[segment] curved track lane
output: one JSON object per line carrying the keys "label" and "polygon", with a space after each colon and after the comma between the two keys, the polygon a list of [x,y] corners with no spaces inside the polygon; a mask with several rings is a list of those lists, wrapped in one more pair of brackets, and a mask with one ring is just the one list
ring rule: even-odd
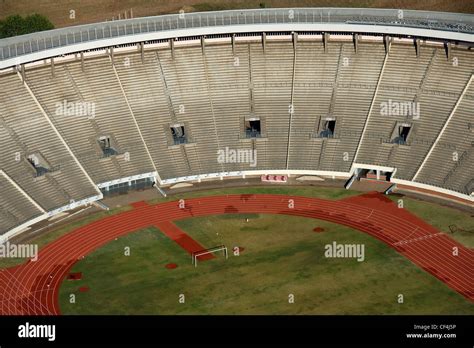
{"label": "curved track lane", "polygon": [[[370,193],[337,201],[306,197],[265,194],[250,194],[202,197],[186,200],[185,209],[180,209],[177,201],[151,205],[143,203],[133,205],[133,210],[108,217],[79,228],[65,235],[41,249],[36,262],[30,262],[12,268],[0,270],[0,315],[59,315],[60,311],[58,299],[60,286],[74,264],[88,254],[120,236],[151,226],[156,226],[162,223],[186,218],[231,213],[259,213],[293,215],[324,220],[347,226],[368,234],[382,241],[396,250],[415,264],[439,279],[474,303],[474,251],[463,246],[420,219],[403,209],[398,209],[394,203],[379,193]],[[294,208],[289,208],[289,199],[294,201]],[[453,248],[457,248],[458,256],[453,255]]]}

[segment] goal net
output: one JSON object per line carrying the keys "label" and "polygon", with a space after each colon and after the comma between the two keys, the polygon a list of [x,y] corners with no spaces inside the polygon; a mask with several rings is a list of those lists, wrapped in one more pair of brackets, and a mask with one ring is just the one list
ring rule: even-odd
{"label": "goal net", "polygon": [[214,247],[197,251],[192,253],[192,263],[196,268],[199,259],[205,259],[206,254],[207,255],[211,255],[209,256],[212,257],[212,254],[218,252],[222,251],[223,256],[227,259],[228,259],[228,250],[226,246],[224,245],[220,245]]}

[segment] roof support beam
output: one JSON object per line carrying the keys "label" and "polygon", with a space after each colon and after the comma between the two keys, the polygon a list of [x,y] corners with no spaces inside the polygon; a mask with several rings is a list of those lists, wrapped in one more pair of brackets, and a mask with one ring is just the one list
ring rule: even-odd
{"label": "roof support beam", "polygon": [[232,49],[232,53],[235,57],[235,34],[232,34],[231,41]]}
{"label": "roof support beam", "polygon": [[296,32],[292,32],[292,38],[293,48],[295,52],[296,50],[298,38],[298,33]]}
{"label": "roof support beam", "polygon": [[384,40],[384,45],[387,56],[388,55],[390,50],[391,42],[391,37],[387,35],[385,35],[383,36]]}
{"label": "roof support beam", "polygon": [[324,53],[327,53],[328,49],[329,35],[329,33],[325,33],[327,32],[323,33],[323,39]]}
{"label": "roof support beam", "polygon": [[110,57],[112,64],[113,65],[115,64],[114,59],[114,49],[113,47],[109,47]]}
{"label": "roof support beam", "polygon": [[417,58],[419,58],[420,54],[420,46],[421,42],[419,38],[416,38],[414,41],[414,42],[416,53]]}
{"label": "roof support beam", "polygon": [[205,55],[205,36],[201,36],[201,44],[202,54]]}
{"label": "roof support beam", "polygon": [[173,60],[174,58],[174,39],[172,38],[170,39],[169,40],[169,45],[171,52],[171,56]]}
{"label": "roof support beam", "polygon": [[446,42],[444,45],[445,50],[446,54],[447,60],[450,60],[451,58],[451,42]]}
{"label": "roof support beam", "polygon": [[81,69],[83,73],[85,71],[84,56],[84,52],[81,51],[80,55],[81,63]]}
{"label": "roof support beam", "polygon": [[20,69],[21,73],[21,77],[23,84],[24,84],[26,80],[25,65],[23,64],[21,64]]}

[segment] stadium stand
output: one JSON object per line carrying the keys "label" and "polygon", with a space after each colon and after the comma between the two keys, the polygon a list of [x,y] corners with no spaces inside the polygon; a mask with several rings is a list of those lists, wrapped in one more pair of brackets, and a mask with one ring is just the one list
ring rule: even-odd
{"label": "stadium stand", "polygon": [[256,140],[256,149],[259,156],[259,168],[266,169],[275,169],[286,168],[289,126],[291,121],[290,114],[291,97],[293,78],[294,50],[291,42],[276,42],[266,44],[265,53],[261,45],[257,44],[250,45],[251,76],[253,108],[254,116],[260,118],[262,140]]}
{"label": "stadium stand", "polygon": [[[473,70],[472,60],[467,59],[464,51],[457,51],[452,54],[463,58],[466,64],[459,66],[453,66],[452,62],[447,60],[443,48],[422,47],[418,58],[413,47],[405,45],[391,45],[390,51],[374,103],[374,107],[368,119],[367,131],[361,142],[361,147],[357,162],[397,168],[396,178],[411,180],[449,116],[461,94]],[[401,107],[397,115],[395,107],[390,114],[382,113],[383,105],[400,105],[405,102],[414,106],[413,110],[406,109],[407,113],[403,113]],[[410,128],[406,140],[397,142],[394,134],[400,126],[406,126]]]}
{"label": "stadium stand", "polygon": [[[225,148],[247,150],[253,150],[261,140],[248,138],[246,137],[245,126],[245,122],[252,113],[250,83],[250,61],[249,46],[246,44],[236,44],[234,50],[234,54],[230,45],[215,45],[206,47],[205,61],[208,74],[209,88],[214,112],[216,116],[215,119],[220,149],[225,151]],[[258,159],[256,167],[251,167],[246,163],[225,163],[225,170],[229,171],[252,170],[259,168],[260,161],[265,162],[264,157]]]}
{"label": "stadium stand", "polygon": [[[173,22],[174,16],[153,17],[69,28],[0,40],[0,168],[5,174],[0,183],[3,187],[0,216],[0,235],[38,216],[72,208],[71,202],[90,202],[111,188],[113,192],[149,185],[156,180],[159,187],[181,182],[228,176],[305,174],[350,177],[359,171],[382,170],[388,180],[434,190],[470,201],[473,190],[474,98],[472,38],[472,17],[430,14],[438,22],[427,25],[424,20],[427,13],[407,12],[408,20],[393,24],[392,11],[361,13],[354,9],[338,10],[322,24],[319,19],[327,15],[326,10],[306,9],[297,11],[293,22],[284,10],[239,11],[187,15],[182,22]],[[227,149],[257,151],[256,166],[236,161],[219,161],[218,153]],[[390,108],[396,104],[415,107],[407,114]],[[267,25],[281,25],[280,29],[261,30]],[[334,32],[322,31],[327,23]],[[407,35],[396,31],[409,31],[414,35]],[[56,38],[48,44],[47,35]]]}
{"label": "stadium stand", "polygon": [[0,192],[2,193],[0,196],[0,232],[7,231],[38,216],[42,215],[44,211],[34,203],[29,200],[18,188],[15,184],[11,182],[4,172],[0,171]]}
{"label": "stadium stand", "polygon": [[332,103],[332,114],[336,121],[336,135],[334,140],[327,139],[327,145],[322,152],[323,159],[321,169],[345,172],[349,171],[355,155],[356,150],[372,100],[384,60],[385,54],[383,45],[379,43],[375,44],[359,44],[357,55],[354,51],[352,44],[343,44],[340,60],[338,83]]}
{"label": "stadium stand", "polygon": [[0,96],[1,111],[0,118],[1,125],[0,130],[0,167],[15,182],[46,210],[49,211],[67,205],[72,201],[78,201],[97,194],[96,189],[75,161],[50,124],[17,74],[1,75],[2,92]]}
{"label": "stadium stand", "polygon": [[184,146],[175,146],[171,143],[171,125],[179,123],[176,119],[164,78],[157,52],[147,52],[144,56],[143,63],[139,53],[123,55],[117,55],[116,69],[124,89],[127,98],[147,146],[162,179],[185,176],[191,171],[187,164]]}
{"label": "stadium stand", "polygon": [[184,126],[184,133],[186,137],[186,143],[175,145],[184,148],[190,169],[190,174],[201,174],[219,172],[223,171],[222,165],[218,164],[216,158],[217,151],[220,147],[215,124],[215,116],[210,96],[204,57],[201,47],[191,47],[184,49],[176,49],[172,59],[170,50],[159,52],[159,57],[162,62],[163,73],[167,86],[176,119],[179,125]]}
{"label": "stadium stand", "polygon": [[[27,82],[52,119],[78,158],[96,183],[104,182],[127,176],[154,171],[153,165],[148,157],[131,115],[108,57],[104,57],[92,60],[87,60],[83,72],[80,63],[76,62],[56,65],[53,77],[49,68],[34,69],[27,72]],[[95,105],[94,115],[76,113],[72,115],[56,112],[57,106],[65,102],[70,103],[89,103]],[[109,143],[105,147],[101,145],[101,138],[109,139]],[[124,155],[129,152],[129,157]]]}
{"label": "stadium stand", "polygon": [[315,170],[320,168],[323,141],[335,141],[317,137],[321,118],[329,115],[332,98],[335,89],[336,73],[339,67],[341,45],[335,43],[330,46],[328,52],[324,52],[323,42],[314,42],[302,41],[297,43],[296,56],[295,77],[293,97],[294,112],[292,120],[290,139],[288,169]]}
{"label": "stadium stand", "polygon": [[472,82],[459,104],[451,119],[447,125],[439,140],[434,146],[433,151],[417,177],[416,181],[446,188],[455,191],[469,195],[474,189],[473,183],[474,163],[474,119],[472,113],[474,109],[474,85]]}

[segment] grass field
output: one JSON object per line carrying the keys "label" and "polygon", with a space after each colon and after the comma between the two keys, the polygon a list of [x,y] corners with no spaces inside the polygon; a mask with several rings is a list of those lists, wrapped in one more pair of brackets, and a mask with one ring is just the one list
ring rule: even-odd
{"label": "grass field", "polygon": [[[161,195],[149,202],[153,204],[177,200],[184,198],[190,198],[211,195],[240,194],[243,193],[265,193],[290,194],[303,196],[318,197],[328,199],[338,199],[359,194],[359,192],[342,189],[338,189],[322,187],[308,187],[296,188],[286,187],[282,188],[274,187],[255,187],[251,188],[240,188],[220,189],[208,190],[204,192],[191,192],[182,194],[178,196],[169,196],[164,199]],[[55,229],[50,232],[42,234],[28,242],[38,244],[39,248],[57,239],[61,236],[75,229],[108,216],[116,214],[131,209],[130,205],[113,208],[109,211],[98,212],[77,220],[65,226]],[[4,259],[0,258],[0,269],[17,265],[25,261],[25,259],[15,258]]]}
{"label": "grass field", "polygon": [[[114,17],[118,18],[119,13],[123,13],[132,9],[135,17],[139,17],[173,13],[177,13],[182,9],[186,12],[207,11],[231,9],[257,8],[314,7],[355,7],[409,9],[469,13],[474,13],[474,3],[463,0],[453,0],[449,1],[433,0],[420,1],[416,0],[204,0],[103,0],[99,1],[93,0],[44,0],[38,1],[16,0],[0,0],[0,19],[16,14],[24,15],[39,13],[48,17],[57,28],[62,27],[110,20]],[[75,16],[71,19],[70,10],[75,11]]]}
{"label": "grass field", "polygon": [[[464,245],[470,248],[474,248],[474,232],[461,232],[451,233],[449,227],[451,225],[456,225],[461,229],[467,231],[474,231],[474,209],[470,214],[450,207],[407,197],[402,197],[403,200],[404,208],[421,218],[433,226],[446,233],[452,238]],[[387,196],[396,203],[401,197],[394,195]]]}
{"label": "grass field", "polygon": [[[63,314],[474,314],[474,306],[443,283],[417,267],[386,245],[363,233],[324,221],[297,217],[252,214],[248,215],[226,215],[179,220],[176,224],[206,248],[224,243],[230,248],[237,246],[245,248],[240,256],[230,255],[227,261],[221,256],[199,263],[197,268],[191,265],[190,255],[156,229],[150,228],[123,237],[96,251],[74,266],[73,272],[83,272],[83,280],[63,282],[60,295],[61,310]],[[333,259],[324,257],[324,246],[334,242],[365,244],[365,262],[358,262],[354,259]],[[177,269],[164,268],[167,263],[177,263]],[[404,304],[397,303],[398,294],[404,294]],[[89,286],[89,292],[78,292],[80,286]],[[73,292],[77,301],[72,305],[68,299]],[[178,302],[179,294],[185,294],[185,304]],[[316,227],[322,227],[326,231],[318,233],[311,231]],[[288,303],[289,293],[294,295],[295,303]],[[124,249],[128,246],[131,252],[130,256],[124,256]]]}
{"label": "grass field", "polygon": [[[190,192],[177,195],[171,195],[166,198],[160,196],[155,199],[148,201],[152,204],[178,200],[182,198],[191,198],[203,196],[214,195],[263,193],[284,194],[299,196],[317,197],[324,199],[341,199],[360,194],[360,192],[329,187],[270,187],[248,187],[216,189],[201,191]],[[408,210],[444,232],[449,232],[449,225],[455,224],[459,227],[465,230],[470,230],[474,229],[474,220],[469,213],[463,212],[452,208],[407,197],[403,197],[404,205]],[[107,212],[101,212],[95,213],[47,233],[43,234],[29,242],[38,244],[39,248],[55,240],[61,236],[77,228],[110,215],[116,214],[130,209],[130,206],[116,207]],[[467,233],[457,232],[448,236],[471,248],[474,248],[474,233]],[[20,264],[26,260],[23,259],[0,259],[0,269]],[[394,195],[389,197],[396,202],[401,197]]]}

